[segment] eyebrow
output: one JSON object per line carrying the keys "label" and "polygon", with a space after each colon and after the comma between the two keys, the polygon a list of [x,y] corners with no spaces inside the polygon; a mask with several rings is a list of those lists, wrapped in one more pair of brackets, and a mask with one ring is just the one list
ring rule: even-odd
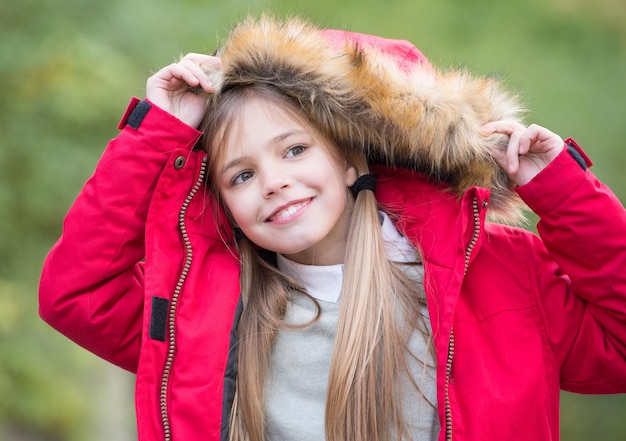
{"label": "eyebrow", "polygon": [[[270,143],[277,144],[292,136],[297,135],[304,134],[308,134],[308,132],[304,130],[300,129],[290,130],[286,132],[280,134],[271,139]],[[236,167],[240,164],[246,162],[249,157],[247,156],[241,156],[230,161],[223,166],[220,170],[220,175],[222,175],[231,168]]]}
{"label": "eyebrow", "polygon": [[290,136],[302,134],[306,134],[308,133],[304,130],[300,129],[295,129],[297,130],[291,130],[276,136],[271,140],[275,143],[277,143],[286,139],[290,137]]}

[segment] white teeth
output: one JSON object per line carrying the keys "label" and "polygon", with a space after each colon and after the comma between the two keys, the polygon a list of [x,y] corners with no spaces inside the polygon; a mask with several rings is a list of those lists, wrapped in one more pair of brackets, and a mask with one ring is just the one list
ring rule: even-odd
{"label": "white teeth", "polygon": [[292,205],[283,210],[282,210],[274,216],[271,218],[274,220],[278,220],[289,217],[290,216],[300,209],[304,204],[305,203],[300,203],[298,204]]}

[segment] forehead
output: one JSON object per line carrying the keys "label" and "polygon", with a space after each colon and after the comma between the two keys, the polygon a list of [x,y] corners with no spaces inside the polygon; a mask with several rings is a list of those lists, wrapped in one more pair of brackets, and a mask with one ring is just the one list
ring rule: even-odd
{"label": "forehead", "polygon": [[251,148],[256,145],[264,145],[278,142],[295,134],[318,139],[322,138],[312,125],[295,109],[288,105],[276,102],[270,99],[259,97],[252,97],[243,102],[237,112],[233,112],[230,120],[225,128],[222,139],[223,140],[224,158],[231,157]]}
{"label": "forehead", "polygon": [[305,119],[297,110],[287,103],[280,103],[270,99],[262,97],[253,96],[242,102],[240,108],[232,114],[232,118],[233,128],[231,136],[239,137],[247,131],[250,132],[250,128],[261,130],[279,127],[280,126],[297,126],[305,128],[309,131],[313,130],[312,126]]}

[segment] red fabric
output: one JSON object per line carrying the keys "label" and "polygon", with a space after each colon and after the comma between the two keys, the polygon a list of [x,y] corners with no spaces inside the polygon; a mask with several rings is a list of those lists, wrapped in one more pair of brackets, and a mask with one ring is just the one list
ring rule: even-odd
{"label": "red fabric", "polygon": [[[484,222],[490,195],[486,189],[472,188],[460,199],[411,171],[378,167],[378,199],[396,220],[398,226],[423,253],[426,276],[425,284],[437,353],[439,416],[445,426],[446,363],[451,332],[454,328],[455,348],[449,385],[453,440],[558,440],[559,388],[586,393],[626,393],[626,214],[615,196],[564,152],[518,194],[540,215],[541,240],[524,230]],[[85,185],[65,220],[63,234],[45,261],[40,286],[40,315],[50,324],[87,349],[124,368],[137,373],[136,407],[140,441],[165,439],[159,398],[169,343],[149,338],[152,296],[171,300],[188,257],[178,219],[182,205],[188,206],[184,226],[192,249],[191,263],[178,300],[175,326],[176,350],[168,385],[167,409],[174,441],[218,440],[220,436],[224,378],[232,324],[239,293],[239,267],[235,252],[228,246],[233,235],[212,208],[214,204],[204,185],[185,203],[202,167],[203,153],[191,150],[201,134],[153,105],[137,130],[128,126],[109,144],[93,176]],[[479,207],[480,233],[465,275],[466,252],[474,229],[473,202]],[[401,43],[385,47],[397,53],[399,63],[421,61],[421,56]],[[174,166],[180,156],[185,160],[182,168]]]}
{"label": "red fabric", "polygon": [[346,31],[328,29],[321,32],[334,46],[342,47],[347,41],[354,43],[357,47],[368,46],[375,47],[385,54],[390,55],[395,62],[402,68],[408,70],[413,64],[420,64],[431,67],[431,65],[426,56],[411,43],[407,41],[403,40],[390,39],[377,36]]}
{"label": "red fabric", "polygon": [[481,237],[473,250],[467,274],[463,276],[465,253],[472,231],[472,201],[475,196],[479,207],[488,207],[488,191],[478,188],[472,189],[459,201],[450,193],[442,193],[410,171],[379,169],[378,198],[398,219],[397,226],[423,251],[426,276],[425,285],[437,351],[439,412],[442,425],[445,420],[445,370],[451,326],[454,326],[455,348],[450,390],[454,440],[507,439],[558,440],[559,389],[582,393],[616,393],[626,391],[626,278],[623,270],[626,266],[626,212],[613,194],[573,160],[566,150],[529,184],[518,189],[520,195],[541,218],[539,229],[542,240],[524,230],[484,222],[485,208],[481,209]]}
{"label": "red fabric", "polygon": [[[409,170],[378,168],[378,198],[424,255],[426,286],[437,351],[440,418],[444,424],[445,370],[450,330],[454,326],[455,350],[450,391],[454,437],[459,440],[508,439],[558,439],[558,410],[559,388],[586,393],[626,392],[626,274],[626,216],[618,200],[588,172],[584,170],[565,152],[519,192],[541,217],[540,230],[543,242],[524,230],[483,222],[489,192],[479,188],[471,189],[460,201]],[[40,312],[45,320],[78,343],[115,364],[137,373],[137,416],[140,440],[164,439],[158,398],[168,344],[148,338],[152,296],[172,298],[185,256],[177,215],[199,172],[202,154],[190,150],[200,134],[153,106],[138,131],[128,127],[108,146],[93,177],[88,181],[65,220],[63,235],[46,260],[41,281]],[[193,261],[179,301],[176,324],[177,351],[169,384],[168,405],[174,440],[219,439],[223,383],[230,331],[238,295],[238,262],[226,245],[231,233],[218,227],[207,205],[208,194],[202,189],[189,206],[187,228],[193,248]],[[480,210],[481,234],[464,277],[465,250],[473,232],[472,200],[475,196]],[[187,159],[184,167],[178,170],[173,163],[179,155]]]}
{"label": "red fabric", "polygon": [[[139,440],[163,439],[159,397],[168,343],[149,339],[149,331],[152,296],[172,299],[186,256],[178,224],[178,214],[198,174],[203,154],[191,150],[200,134],[153,105],[137,131],[127,126],[108,146],[92,178],[88,181],[66,218],[62,236],[45,261],[40,288],[40,313],[43,318],[74,341],[109,361],[138,374],[136,396]],[[193,249],[193,261],[178,304],[176,327],[177,350],[169,386],[169,404],[172,432],[176,440],[217,439],[220,430],[223,377],[233,317],[239,294],[237,259],[227,248],[215,225],[214,216],[205,206],[207,192],[203,187],[188,207],[186,226]],[[177,169],[173,164],[178,157],[186,158],[184,167]]]}

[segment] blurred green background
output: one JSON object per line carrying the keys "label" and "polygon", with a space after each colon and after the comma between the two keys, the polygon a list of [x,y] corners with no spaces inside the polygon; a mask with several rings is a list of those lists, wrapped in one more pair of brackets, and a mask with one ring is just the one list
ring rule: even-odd
{"label": "blurred green background", "polygon": [[[108,139],[116,135],[116,125],[131,95],[143,96],[146,77],[185,52],[210,52],[232,24],[250,12],[271,11],[278,15],[295,14],[305,16],[320,25],[411,40],[437,65],[444,67],[464,66],[479,74],[496,74],[523,96],[531,112],[528,119],[541,124],[564,136],[574,136],[595,161],[594,171],[626,202],[626,82],[626,3],[622,0],[528,0],[524,2],[475,0],[348,0],[286,1],[130,0],[2,0],[0,7],[0,169],[0,439],[14,441],[51,440],[134,440],[133,377],[80,349],[41,322],[37,315],[37,284],[43,258],[60,233],[64,215],[85,179],[90,175]],[[564,440],[622,440],[626,438],[626,396],[582,396],[562,394],[562,432]]]}

